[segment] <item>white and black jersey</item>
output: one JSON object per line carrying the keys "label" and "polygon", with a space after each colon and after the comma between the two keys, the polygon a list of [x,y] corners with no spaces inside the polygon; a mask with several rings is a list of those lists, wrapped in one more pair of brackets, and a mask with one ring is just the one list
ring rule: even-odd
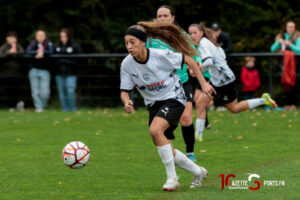
{"label": "white and black jersey", "polygon": [[147,50],[148,52],[146,61],[142,63],[136,60],[133,56],[129,55],[122,61],[120,73],[121,81],[120,87],[121,91],[131,91],[135,86],[143,97],[146,105],[153,105],[157,101],[163,101],[169,99],[176,99],[185,106],[186,100],[184,91],[179,77],[175,69],[181,69],[184,63],[184,55],[180,53],[176,53],[166,49],[165,50],[148,48]]}
{"label": "white and black jersey", "polygon": [[224,50],[220,47],[215,46],[211,41],[204,37],[200,40],[199,48],[198,49],[202,58],[202,60],[205,64],[205,60],[210,59],[214,60],[213,61],[212,65],[204,67],[204,71],[208,69],[211,77],[210,80],[213,85],[214,86],[218,87],[226,85],[234,81],[235,79],[234,73],[232,71],[227,64],[226,57]]}

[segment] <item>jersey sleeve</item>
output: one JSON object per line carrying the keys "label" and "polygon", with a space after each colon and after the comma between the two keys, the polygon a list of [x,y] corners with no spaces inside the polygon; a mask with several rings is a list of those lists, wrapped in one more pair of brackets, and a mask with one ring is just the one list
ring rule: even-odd
{"label": "jersey sleeve", "polygon": [[182,69],[183,66],[185,61],[184,59],[184,55],[181,53],[173,52],[167,49],[165,50],[164,50],[161,56],[162,60],[163,59],[165,63],[166,61],[166,66],[171,68],[174,69]]}
{"label": "jersey sleeve", "polygon": [[120,72],[120,80],[121,78],[120,85],[120,90],[122,91],[129,92],[133,89],[134,85],[134,83],[133,82],[130,74],[123,65],[121,65]]}
{"label": "jersey sleeve", "polygon": [[210,47],[205,47],[205,45],[200,45],[199,50],[200,54],[202,58],[202,60],[204,63],[206,59],[212,58],[212,56],[209,50],[207,49]]}

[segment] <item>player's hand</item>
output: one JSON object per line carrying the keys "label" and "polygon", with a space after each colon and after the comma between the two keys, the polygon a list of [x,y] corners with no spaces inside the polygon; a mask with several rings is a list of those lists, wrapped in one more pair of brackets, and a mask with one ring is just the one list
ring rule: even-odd
{"label": "player's hand", "polygon": [[133,106],[133,102],[130,100],[126,101],[126,102],[124,106],[124,110],[128,113],[132,113],[134,109]]}
{"label": "player's hand", "polygon": [[201,85],[202,91],[206,94],[212,99],[212,94],[216,94],[215,95],[217,94],[214,88],[210,84],[206,82],[205,84]]}

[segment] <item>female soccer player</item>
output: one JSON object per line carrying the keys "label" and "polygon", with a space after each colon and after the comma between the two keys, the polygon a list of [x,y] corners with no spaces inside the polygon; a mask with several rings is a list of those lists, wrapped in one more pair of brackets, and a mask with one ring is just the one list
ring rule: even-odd
{"label": "female soccer player", "polygon": [[[206,169],[197,165],[189,159],[180,151],[173,149],[172,142],[174,138],[173,131],[177,126],[185,107],[186,100],[182,84],[175,69],[181,69],[184,63],[188,64],[193,70],[205,93],[209,96],[214,92],[213,87],[206,82],[201,73],[195,61],[189,56],[196,55],[196,51],[187,43],[188,39],[185,35],[181,35],[182,29],[172,24],[155,21],[153,22],[140,22],[136,25],[129,27],[125,34],[125,42],[129,55],[122,61],[121,68],[121,97],[125,111],[129,113],[133,112],[132,102],[129,97],[129,93],[135,86],[143,97],[149,111],[149,129],[152,139],[157,147],[158,152],[165,166],[167,174],[167,181],[163,186],[163,190],[172,191],[179,187],[178,178],[176,173],[174,164],[194,174],[194,180],[191,187],[200,187],[202,180],[206,177],[207,173]],[[154,49],[145,47],[148,36],[160,39],[171,45],[177,53],[167,50]]]}
{"label": "female soccer player", "polygon": [[[181,128],[184,141],[186,145],[186,154],[188,158],[195,162],[198,161],[197,160],[194,154],[195,137],[194,133],[195,133],[192,116],[193,97],[194,95],[192,86],[189,81],[189,76],[187,70],[186,64],[185,63],[181,69],[177,69],[177,72],[181,81],[187,100],[184,111],[180,119]],[[162,22],[171,23],[173,24],[175,19],[174,10],[171,6],[167,5],[163,5],[158,8],[157,13],[157,20]],[[146,47],[149,48],[164,49],[168,49],[174,52],[174,49],[169,45],[159,39],[154,38],[150,38],[147,40]],[[196,62],[200,62],[202,58],[198,55],[193,57]],[[188,35],[184,31],[182,34]],[[195,47],[191,42],[191,46]]]}
{"label": "female soccer player", "polygon": [[203,61],[203,65],[202,72],[208,69],[211,76],[210,81],[212,85],[217,93],[212,99],[204,93],[199,90],[195,95],[197,107],[196,134],[198,135],[195,137],[201,137],[203,133],[205,121],[206,111],[206,107],[213,105],[214,101],[220,101],[220,103],[225,105],[232,113],[238,113],[250,109],[254,108],[261,105],[267,105],[276,108],[277,106],[276,102],[272,99],[268,93],[264,93],[261,98],[257,98],[249,100],[246,100],[239,102],[237,100],[236,92],[234,88],[235,77],[233,73],[227,64],[225,54],[223,49],[215,41],[211,35],[210,30],[206,28],[202,25],[196,24],[192,24],[189,28],[189,33],[192,39],[199,42],[199,52],[202,57]]}

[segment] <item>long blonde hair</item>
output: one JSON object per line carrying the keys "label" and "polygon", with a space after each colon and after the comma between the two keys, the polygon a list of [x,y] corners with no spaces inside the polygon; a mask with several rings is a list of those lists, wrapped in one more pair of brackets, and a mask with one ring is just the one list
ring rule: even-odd
{"label": "long blonde hair", "polygon": [[139,29],[147,33],[148,36],[154,38],[159,39],[168,44],[177,52],[178,52],[191,56],[198,56],[197,52],[196,51],[190,44],[194,44],[194,42],[185,34],[183,29],[178,26],[177,25],[166,22],[162,22],[155,20],[151,21],[142,21],[138,22],[138,25],[142,27],[137,29]]}

